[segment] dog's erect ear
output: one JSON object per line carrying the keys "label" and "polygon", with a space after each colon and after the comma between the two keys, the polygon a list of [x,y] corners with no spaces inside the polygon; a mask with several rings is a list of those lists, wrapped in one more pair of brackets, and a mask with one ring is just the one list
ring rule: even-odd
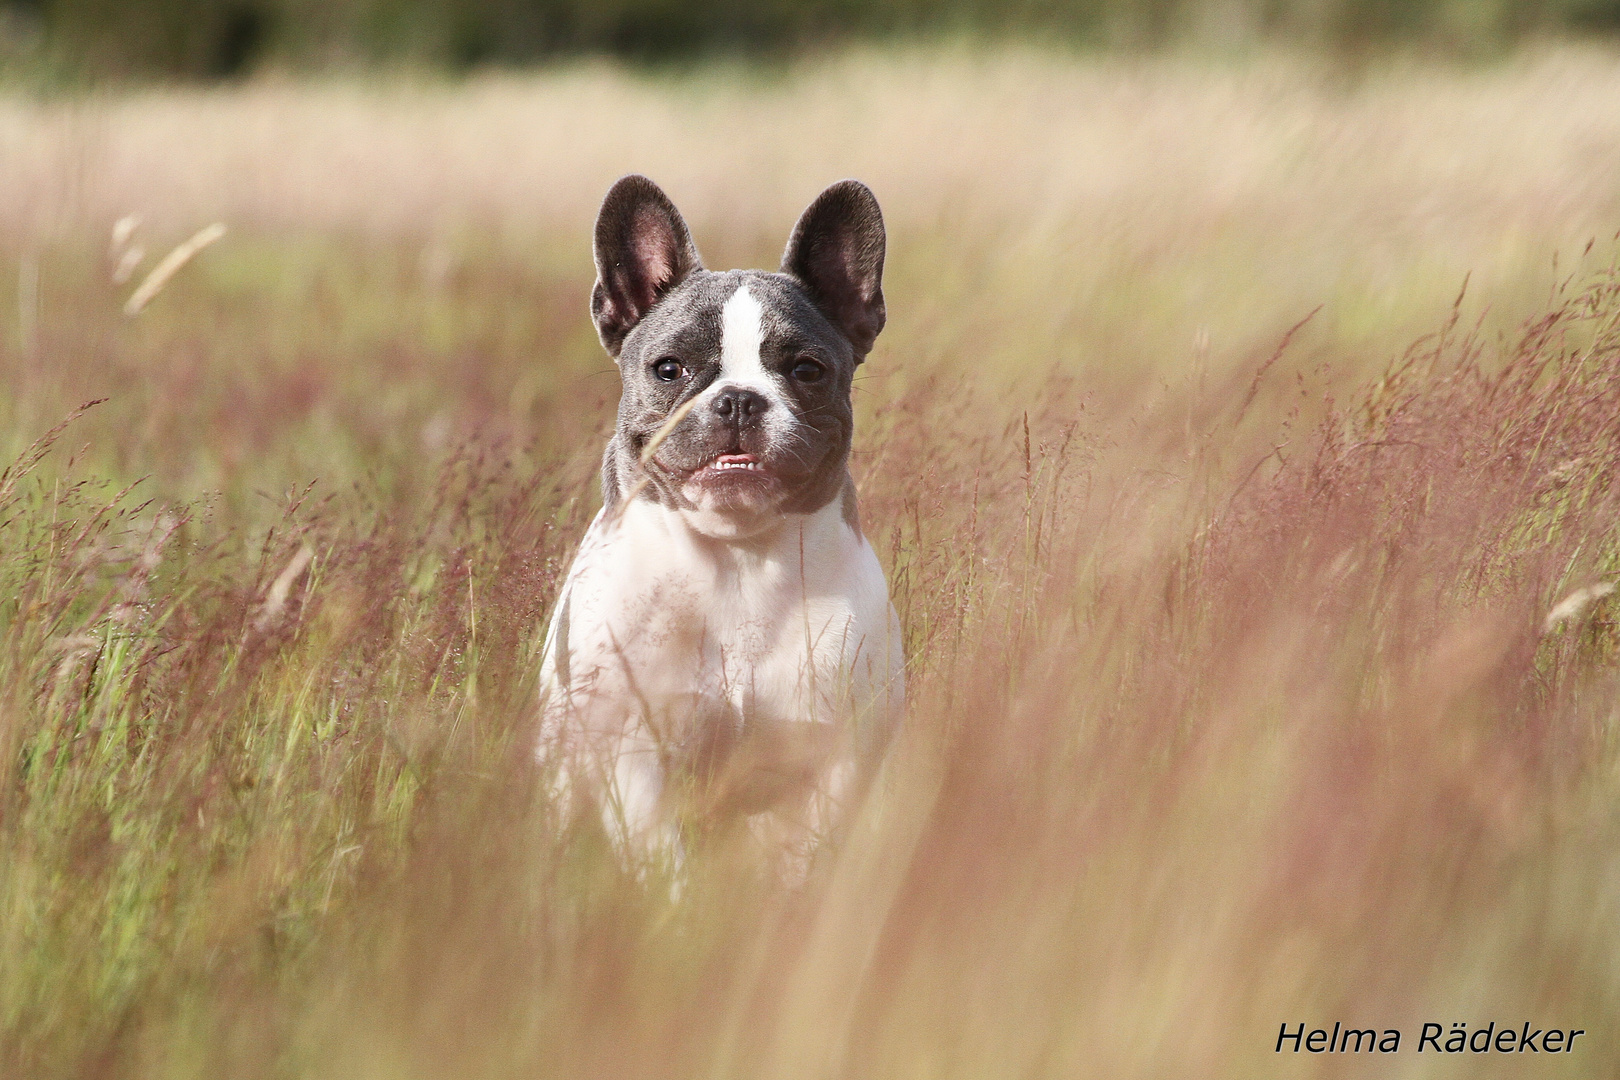
{"label": "dog's erect ear", "polygon": [[618,180],[605,197],[595,226],[594,255],[598,278],[592,293],[591,312],[603,345],[612,356],[618,357],[623,341],[661,296],[703,266],[686,224],[672,202],[656,184],[642,175],[628,175]]}
{"label": "dog's erect ear", "polygon": [[808,289],[819,308],[854,345],[857,362],[865,358],[886,321],[881,282],[886,242],[881,210],[872,192],[857,180],[843,180],[827,188],[807,207],[793,230],[783,257],[782,270],[794,276]]}

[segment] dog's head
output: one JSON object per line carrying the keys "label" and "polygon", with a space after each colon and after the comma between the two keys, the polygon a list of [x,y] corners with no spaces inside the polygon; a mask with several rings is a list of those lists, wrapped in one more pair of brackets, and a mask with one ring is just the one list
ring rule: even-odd
{"label": "dog's head", "polygon": [[790,234],[780,271],[705,271],[685,222],[667,196],[650,179],[632,175],[619,180],[605,197],[594,232],[597,278],[590,306],[602,343],[618,364],[623,383],[617,433],[608,454],[609,501],[635,493],[682,512],[699,531],[718,537],[741,537],[762,531],[784,513],[811,513],[844,494],[852,423],[852,378],[886,321],[881,279],[886,241],[880,209],[868,187],[850,179],[830,186],[809,205]]}

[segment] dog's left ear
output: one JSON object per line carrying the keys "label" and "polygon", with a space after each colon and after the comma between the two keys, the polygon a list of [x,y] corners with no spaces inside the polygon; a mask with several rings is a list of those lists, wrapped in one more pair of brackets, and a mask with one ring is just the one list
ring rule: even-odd
{"label": "dog's left ear", "polygon": [[857,363],[863,360],[887,321],[881,282],[886,242],[881,210],[871,190],[857,180],[843,180],[827,188],[807,207],[789,237],[781,268],[806,286],[821,312],[853,343]]}

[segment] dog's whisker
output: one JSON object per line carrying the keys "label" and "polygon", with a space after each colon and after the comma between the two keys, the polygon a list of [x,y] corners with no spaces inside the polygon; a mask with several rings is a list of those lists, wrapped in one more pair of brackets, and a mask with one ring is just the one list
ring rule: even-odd
{"label": "dog's whisker", "polygon": [[640,463],[644,466],[651,462],[659,447],[675,429],[696,407],[699,397],[693,396],[675,408],[649,438],[639,455]]}

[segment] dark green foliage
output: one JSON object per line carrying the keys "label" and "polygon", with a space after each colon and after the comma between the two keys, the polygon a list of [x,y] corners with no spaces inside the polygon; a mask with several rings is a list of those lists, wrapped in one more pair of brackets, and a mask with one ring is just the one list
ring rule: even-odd
{"label": "dark green foliage", "polygon": [[162,75],[195,78],[231,77],[270,61],[311,68],[352,62],[411,62],[458,69],[485,64],[517,64],[563,55],[607,54],[652,61],[709,55],[777,55],[848,39],[951,35],[1036,37],[1084,45],[1150,47],[1191,42],[1224,46],[1267,39],[1353,49],[1384,43],[1412,43],[1468,52],[1490,52],[1536,32],[1612,32],[1620,22],[1620,5],[1611,0],[871,0],[383,0],[0,0],[0,60],[6,37],[35,39],[59,62],[90,76]]}

